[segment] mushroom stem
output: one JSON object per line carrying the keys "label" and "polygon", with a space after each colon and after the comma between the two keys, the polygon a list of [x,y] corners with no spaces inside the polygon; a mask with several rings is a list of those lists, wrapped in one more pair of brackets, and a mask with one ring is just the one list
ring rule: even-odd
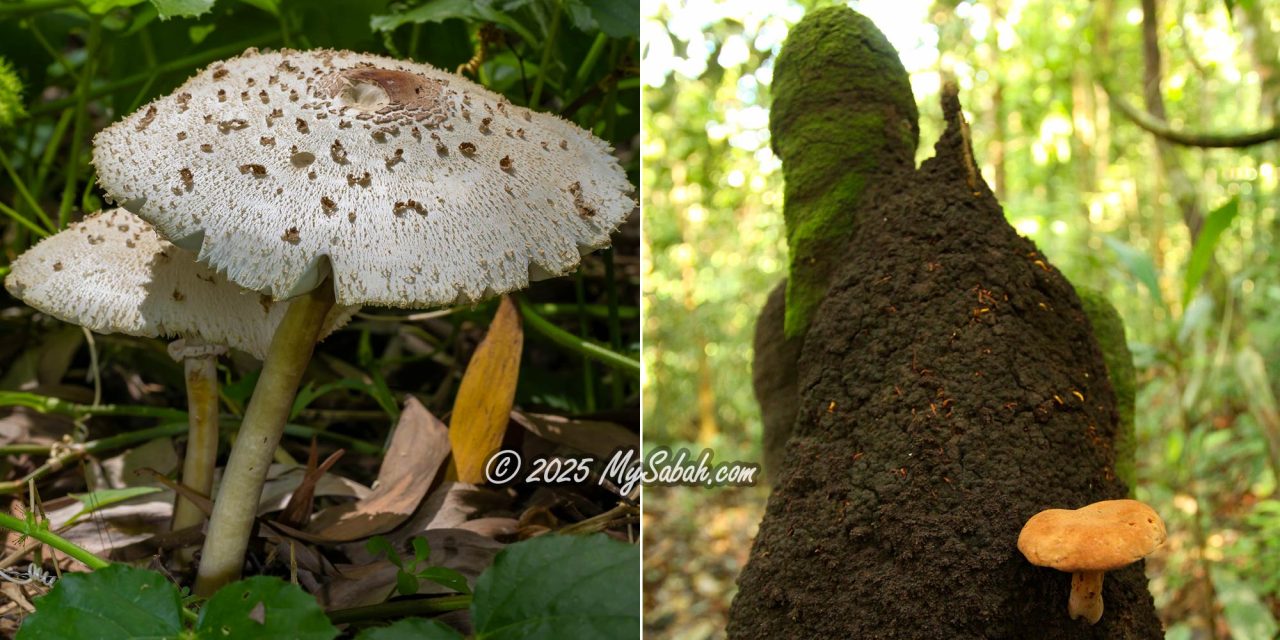
{"label": "mushroom stem", "polygon": [[[184,485],[206,496],[211,495],[218,447],[219,423],[218,384],[216,369],[217,352],[207,352],[197,355],[180,356],[184,364],[188,405],[189,429],[181,480]],[[196,525],[204,519],[204,515],[198,507],[188,499],[178,496],[171,527],[175,531]],[[178,552],[179,560],[185,565],[195,556],[192,549],[184,548]],[[183,347],[171,348],[171,352],[181,351]]]}
{"label": "mushroom stem", "polygon": [[1082,617],[1091,624],[1096,624],[1103,614],[1102,586],[1105,571],[1078,571],[1072,573],[1072,584],[1069,602],[1069,613],[1072,620]]}
{"label": "mushroom stem", "polygon": [[197,595],[209,597],[222,586],[239,578],[267,473],[293,403],[297,388],[321,331],[325,317],[335,303],[331,281],[326,282],[293,301],[275,332],[260,376],[223,474],[211,517],[202,553],[195,589]]}

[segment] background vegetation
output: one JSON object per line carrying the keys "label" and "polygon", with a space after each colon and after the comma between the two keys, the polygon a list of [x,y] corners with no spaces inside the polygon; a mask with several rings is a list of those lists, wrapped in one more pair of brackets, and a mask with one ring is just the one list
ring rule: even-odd
{"label": "background vegetation", "polygon": [[[210,62],[238,54],[248,47],[353,49],[424,62],[452,71],[470,62],[467,75],[519,104],[562,115],[611,142],[634,184],[639,184],[638,2],[611,0],[411,0],[0,0],[0,279],[13,259],[39,239],[104,206],[89,159],[94,132],[176,86]],[[16,497],[8,510],[21,514],[37,502],[115,485],[122,477],[99,463],[127,447],[153,451],[151,438],[172,453],[172,436],[186,432],[181,365],[169,360],[161,341],[88,334],[45,316],[0,292],[0,454],[0,487]],[[389,433],[409,395],[447,422],[459,381],[498,304],[494,303],[411,316],[369,309],[318,347],[304,384],[304,400],[294,421],[321,433],[320,458],[342,445],[348,453],[330,473],[366,484],[374,480]],[[634,218],[614,235],[614,249],[588,256],[576,275],[539,283],[518,297],[526,331],[515,405],[525,410],[600,421],[634,439],[638,428],[638,221]],[[592,516],[616,506],[616,497],[568,491],[520,504],[515,513],[525,538]],[[238,353],[220,363],[223,417],[234,425],[254,384],[259,363]],[[306,461],[309,430],[285,436],[285,456]],[[21,612],[7,589],[0,624],[0,636],[11,632]],[[625,539],[633,510],[594,523]],[[102,523],[96,538],[109,547],[122,536],[115,521]],[[28,495],[20,478],[41,469],[40,498]],[[29,560],[11,535],[3,566]],[[54,453],[73,453],[58,464],[46,465],[52,445]]]}
{"label": "background vegetation", "polygon": [[[1181,132],[1223,134],[1274,129],[1280,110],[1280,4],[1270,0],[972,0],[862,1],[851,6],[873,18],[902,54],[922,113],[920,159],[929,157],[940,128],[938,71],[953,73],[959,82],[984,177],[999,195],[1011,224],[1028,237],[1077,285],[1105,291],[1123,316],[1138,370],[1138,497],[1154,505],[1169,524],[1170,541],[1148,565],[1152,591],[1170,638],[1272,638],[1280,615],[1280,415],[1275,411],[1280,367],[1280,256],[1276,254],[1280,143],[1208,150],[1164,143],[1120,112],[1126,106]],[[760,423],[750,386],[751,334],[766,293],[785,275],[781,172],[768,144],[771,67],[788,30],[813,3],[692,0],[646,3],[642,22],[645,234],[643,242],[646,446],[694,443],[715,446],[718,459],[759,459]],[[720,637],[735,578],[748,553],[768,488],[710,490],[648,489],[645,504],[645,629],[656,637]]]}

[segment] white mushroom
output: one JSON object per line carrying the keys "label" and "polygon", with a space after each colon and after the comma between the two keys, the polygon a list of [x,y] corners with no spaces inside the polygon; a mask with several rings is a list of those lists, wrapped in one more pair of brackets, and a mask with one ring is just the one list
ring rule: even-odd
{"label": "white mushroom", "polygon": [[529,280],[561,274],[577,266],[582,254],[608,244],[610,234],[634,209],[633,188],[606,143],[563,119],[517,106],[466,79],[425,65],[365,54],[329,50],[262,52],[251,49],[241,56],[208,67],[166,97],[160,98],[101,132],[95,140],[94,162],[107,195],[135,210],[163,233],[238,284],[283,299],[296,297],[275,335],[214,506],[195,589],[203,596],[239,577],[265,475],[322,320],[331,305],[366,304],[419,308],[479,300],[526,286]]}
{"label": "white mushroom", "polygon": [[[97,213],[40,242],[15,260],[4,286],[16,297],[50,315],[100,333],[116,333],[145,337],[180,337],[168,350],[176,359],[185,363],[190,425],[182,482],[200,493],[210,493],[217,448],[218,409],[215,359],[229,346],[263,358],[275,328],[285,316],[287,306],[228,282],[225,277],[196,262],[193,254],[160,238],[149,224],[122,208]],[[173,526],[178,529],[198,523],[203,517],[188,500],[178,500]],[[335,307],[325,322],[325,334],[345,324],[359,307]]]}
{"label": "white mushroom", "polygon": [[581,255],[608,244],[609,235],[635,207],[632,187],[605,142],[562,118],[520,107],[466,79],[425,65],[365,54],[334,51],[250,52],[212,65],[177,89],[102,131],[95,140],[94,162],[107,195],[155,224],[162,235],[189,249],[240,285],[285,300],[315,287],[331,270],[337,303],[417,308],[474,301],[527,286],[529,280],[561,274],[577,266]]}

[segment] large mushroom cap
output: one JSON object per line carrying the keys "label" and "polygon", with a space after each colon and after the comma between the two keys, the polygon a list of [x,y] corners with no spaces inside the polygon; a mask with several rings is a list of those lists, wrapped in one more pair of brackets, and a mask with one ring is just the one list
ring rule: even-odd
{"label": "large mushroom cap", "polygon": [[283,299],[311,290],[332,270],[336,303],[416,307],[472,301],[526,286],[529,280],[563,273],[576,266],[582,254],[608,244],[609,235],[633,209],[632,188],[606,143],[563,119],[517,106],[468,80],[425,65],[365,54],[330,50],[261,52],[251,49],[239,57],[213,64],[176,89],[98,134],[93,159],[107,194],[154,224],[164,236],[199,253],[199,257],[238,284]]}
{"label": "large mushroom cap", "polygon": [[1051,509],[1040,512],[1028,520],[1018,538],[1017,547],[1031,563],[1068,572],[1087,571],[1108,571],[1122,567],[1145,557],[1166,540],[1165,524],[1156,512],[1142,502],[1127,499],[1097,502],[1075,510]]}
{"label": "large mushroom cap", "polygon": [[[96,213],[37,244],[14,261],[5,283],[8,291],[28,304],[58,318],[103,333],[118,333],[146,337],[172,336],[199,337],[206,342],[238,348],[262,359],[287,306],[228,282],[225,277],[196,262],[194,255],[160,238],[150,225],[122,208]],[[326,320],[325,335],[344,324],[359,307],[335,307]]]}

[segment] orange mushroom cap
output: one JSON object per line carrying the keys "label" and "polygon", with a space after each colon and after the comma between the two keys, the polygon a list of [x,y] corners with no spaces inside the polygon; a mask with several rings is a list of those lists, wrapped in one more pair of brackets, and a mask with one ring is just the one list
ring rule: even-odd
{"label": "orange mushroom cap", "polygon": [[1144,503],[1134,500],[1123,499],[1097,502],[1075,510],[1051,509],[1040,512],[1027,521],[1018,538],[1017,547],[1032,564],[1068,572],[1113,570],[1142,559],[1166,540],[1165,524],[1156,512]]}

